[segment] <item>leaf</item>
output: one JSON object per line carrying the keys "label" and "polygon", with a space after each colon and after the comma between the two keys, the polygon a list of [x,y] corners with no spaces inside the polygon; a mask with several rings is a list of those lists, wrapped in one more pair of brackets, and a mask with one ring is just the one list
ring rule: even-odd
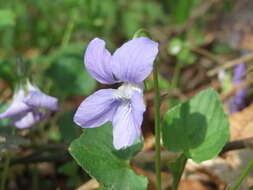
{"label": "leaf", "polygon": [[15,67],[15,61],[13,60],[0,60],[0,79],[1,79],[7,82],[11,87],[12,88],[14,89],[15,84],[17,80],[17,76],[15,72],[13,72],[13,71]]}
{"label": "leaf", "polygon": [[140,152],[143,146],[143,143],[141,143],[138,141],[136,141],[132,146],[125,149],[115,150],[111,151],[117,156],[119,156],[117,157],[123,160],[129,160],[133,157],[139,152]]}
{"label": "leaf", "polygon": [[81,167],[92,177],[96,179],[99,183],[103,184],[105,187],[117,190],[143,190],[147,188],[147,180],[145,177],[136,175],[133,170],[130,169],[129,161],[122,159],[118,156],[119,153],[115,154],[115,150],[112,143],[112,129],[111,124],[106,124],[98,128],[86,129],[83,135],[79,138],[73,141],[70,146],[69,151],[70,153]]}
{"label": "leaf", "polygon": [[218,155],[221,150],[227,141],[229,137],[229,131],[228,127],[229,125],[226,113],[225,114],[217,93],[212,89],[208,89],[201,92],[186,102],[174,107],[166,113],[164,117],[163,130],[163,140],[165,147],[171,151],[176,152],[183,152],[187,157],[192,159],[197,162],[201,162],[212,158]]}
{"label": "leaf", "polygon": [[0,28],[9,27],[11,27],[15,25],[15,13],[11,10],[5,9],[7,10],[0,10]]}
{"label": "leaf", "polygon": [[74,123],[73,121],[74,113],[76,112],[72,111],[71,112],[67,112],[65,113],[60,117],[59,118],[57,122],[58,126],[60,126],[59,129],[60,135],[62,140],[69,142],[70,142],[75,139],[78,135],[78,129],[81,127],[77,127]]}
{"label": "leaf", "polygon": [[180,24],[184,23],[189,16],[193,7],[194,1],[192,0],[180,0],[176,1],[169,1],[169,5],[171,10],[172,16],[174,17],[175,23],[179,25]]}
{"label": "leaf", "polygon": [[[63,56],[58,58],[45,73],[48,76],[54,81],[56,87],[53,90],[54,94],[55,94],[60,97],[64,97],[64,98],[74,94],[85,95],[83,94],[88,95],[89,94],[94,90],[96,86],[96,82],[88,73],[85,69],[82,56],[75,56],[71,55],[73,56]],[[64,88],[64,93],[63,91]]]}

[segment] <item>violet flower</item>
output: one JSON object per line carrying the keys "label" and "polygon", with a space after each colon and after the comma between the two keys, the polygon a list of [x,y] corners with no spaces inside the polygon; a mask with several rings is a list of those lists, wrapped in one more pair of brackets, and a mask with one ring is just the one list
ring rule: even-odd
{"label": "violet flower", "polygon": [[[230,101],[230,113],[234,113],[244,108],[245,106],[245,104],[244,99],[247,93],[247,88],[242,88],[244,89],[239,90],[236,94]],[[236,86],[241,85],[239,84],[243,81],[243,77],[245,73],[246,68],[244,63],[241,63],[235,67],[233,80],[233,84]]]}
{"label": "violet flower", "polygon": [[84,128],[89,128],[98,127],[107,122],[112,120],[113,130],[113,144],[116,149],[126,148],[132,145],[136,139],[140,141],[141,133],[141,126],[143,119],[143,114],[146,108],[143,99],[143,82],[148,76],[152,72],[153,64],[158,52],[158,43],[155,42],[145,37],[139,37],[128,41],[115,51],[113,55],[105,48],[105,43],[102,39],[95,38],[88,44],[84,58],[84,62],[87,70],[91,76],[101,83],[106,84],[123,83],[118,89],[105,89],[99,90],[85,99],[81,104],[75,114],[74,119],[75,123]]}
{"label": "violet flower", "polygon": [[[58,110],[58,100],[54,97],[49,96],[40,91],[37,87],[33,86],[29,81],[27,84],[27,94],[24,88],[19,88],[15,94],[14,95],[13,100],[9,108],[4,112],[0,114],[0,120],[7,118],[11,118],[13,123],[17,128],[21,129],[28,128],[45,119],[49,116],[52,111],[54,111]],[[47,111],[42,111],[41,108],[43,108]]]}

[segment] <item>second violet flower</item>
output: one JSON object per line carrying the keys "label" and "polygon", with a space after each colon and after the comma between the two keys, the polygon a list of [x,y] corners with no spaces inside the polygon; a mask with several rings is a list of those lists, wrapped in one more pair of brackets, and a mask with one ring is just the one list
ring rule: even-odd
{"label": "second violet flower", "polygon": [[[12,124],[16,126],[17,128],[22,129],[28,128],[33,126],[39,122],[45,119],[49,116],[51,112],[54,112],[58,110],[58,99],[54,97],[48,95],[40,91],[37,87],[33,85],[28,81],[25,85],[21,85],[17,90],[14,95],[12,102],[9,107],[5,112],[1,113],[0,114],[0,120],[7,118],[11,118],[12,120]],[[42,112],[41,109],[45,109]]]}
{"label": "second violet flower", "polygon": [[139,37],[126,42],[111,55],[109,51],[105,47],[105,43],[102,39],[95,38],[88,44],[84,58],[84,61],[86,68],[90,75],[102,84],[108,84],[123,83],[118,89],[106,89],[98,90],[83,101],[76,112],[74,118],[75,123],[84,128],[89,128],[98,127],[109,121],[112,121],[113,131],[113,144],[116,149],[126,148],[132,145],[136,139],[140,139],[141,135],[141,126],[143,119],[143,114],[146,108],[143,99],[143,82],[148,76],[152,72],[153,64],[158,52],[158,43],[155,42],[145,37]]}

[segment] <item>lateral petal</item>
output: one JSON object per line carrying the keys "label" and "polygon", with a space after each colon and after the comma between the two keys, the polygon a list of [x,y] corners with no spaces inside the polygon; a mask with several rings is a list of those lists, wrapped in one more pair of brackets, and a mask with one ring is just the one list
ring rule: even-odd
{"label": "lateral petal", "polygon": [[96,92],[85,99],[81,104],[77,110],[74,116],[74,122],[78,125],[84,128],[87,128],[98,127],[107,122],[107,121],[111,121],[114,114],[119,104],[119,100],[117,100],[114,96],[115,89],[103,89]]}

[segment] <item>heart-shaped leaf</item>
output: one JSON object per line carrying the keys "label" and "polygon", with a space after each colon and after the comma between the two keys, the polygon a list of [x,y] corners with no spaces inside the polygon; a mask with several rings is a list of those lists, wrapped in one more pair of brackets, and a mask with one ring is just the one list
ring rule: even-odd
{"label": "heart-shaped leaf", "polygon": [[[112,141],[112,129],[111,124],[107,124],[98,128],[86,129],[83,135],[79,138],[73,141],[69,149],[70,153],[81,167],[92,177],[94,177],[97,181],[105,186],[105,187],[117,190],[127,190],[131,189],[138,190],[143,190],[147,188],[147,180],[144,176],[140,176],[136,175],[132,169],[130,168],[129,161],[125,159],[126,155],[130,155],[136,153],[136,146],[133,147],[133,153],[131,153],[130,149],[127,149],[127,152],[123,151],[118,151],[117,154],[113,146]],[[122,152],[123,155],[119,156]]]}
{"label": "heart-shaped leaf", "polygon": [[218,155],[227,141],[229,137],[228,121],[227,116],[224,112],[223,108],[218,95],[213,89],[208,89],[201,92],[188,101],[176,106],[167,112],[164,117],[163,132],[163,141],[166,148],[171,151],[178,152],[184,152],[187,158],[190,158],[197,162],[199,162],[210,159]]}

